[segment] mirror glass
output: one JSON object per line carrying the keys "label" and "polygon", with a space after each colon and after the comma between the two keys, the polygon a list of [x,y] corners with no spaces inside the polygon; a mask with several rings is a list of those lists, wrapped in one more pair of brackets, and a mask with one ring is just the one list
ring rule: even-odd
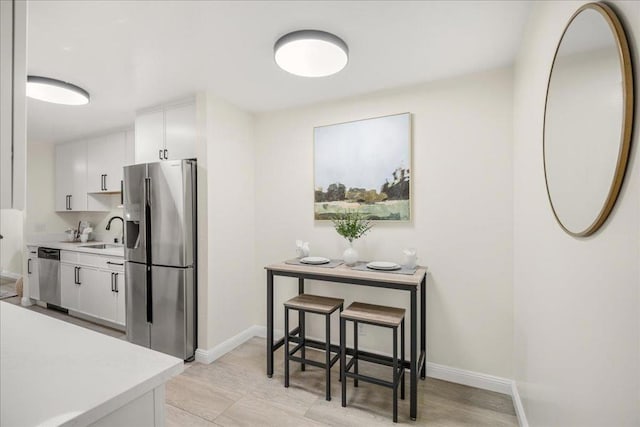
{"label": "mirror glass", "polygon": [[575,236],[587,236],[596,231],[606,219],[613,206],[621,185],[628,154],[630,138],[632,101],[631,74],[628,49],[622,28],[611,9],[599,4],[589,4],[584,6],[572,17],[559,43],[552,67],[547,93],[544,130],[544,158],[546,185],[550,202],[557,220],[564,230]]}

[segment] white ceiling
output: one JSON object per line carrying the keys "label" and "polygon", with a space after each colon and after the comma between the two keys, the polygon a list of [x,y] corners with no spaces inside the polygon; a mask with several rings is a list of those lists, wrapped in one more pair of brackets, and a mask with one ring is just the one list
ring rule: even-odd
{"label": "white ceiling", "polygon": [[[74,1],[29,1],[28,51],[28,73],[69,81],[91,92],[91,103],[87,106],[63,106],[32,100],[28,101],[28,132],[30,140],[57,142],[132,124],[137,110],[207,89],[245,110],[258,112],[304,105],[459,75],[512,64],[516,54],[531,2],[509,1],[135,1]],[[273,59],[273,44],[283,34],[298,29],[318,29],[331,32],[345,40],[350,50],[349,64],[341,73],[327,78],[311,79],[293,76],[279,69]]]}

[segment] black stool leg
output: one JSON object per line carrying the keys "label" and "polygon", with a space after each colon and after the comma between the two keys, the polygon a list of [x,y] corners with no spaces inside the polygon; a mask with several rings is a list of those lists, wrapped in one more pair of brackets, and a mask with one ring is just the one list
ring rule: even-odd
{"label": "black stool leg", "polygon": [[[305,312],[301,310],[298,311],[299,315],[299,327],[300,329],[299,336],[301,339],[302,346],[301,349],[301,358],[304,360],[306,357],[306,340],[305,317]],[[306,367],[304,361],[301,364],[301,371],[305,371]]]}
{"label": "black stool leg", "polygon": [[[339,377],[339,381],[342,381],[342,373],[341,375],[342,369],[342,357],[340,357],[339,362],[340,373]],[[339,322],[341,318],[340,314],[343,310],[343,304],[340,305],[339,314]],[[340,349],[340,353],[341,355],[343,351],[344,350]],[[340,337],[342,337],[342,333],[341,331]]]}
{"label": "black stool leg", "polygon": [[[353,321],[354,327],[354,353],[353,357],[355,361],[354,362],[353,366],[354,370],[354,372],[357,376],[358,372],[358,323],[357,321]],[[354,387],[358,387],[358,379],[354,377]]]}
{"label": "black stool leg", "polygon": [[289,309],[285,306],[284,321],[284,327],[285,331],[284,338],[284,347],[283,345],[284,350],[285,358],[284,356],[285,361],[284,372],[284,386],[289,388]]}
{"label": "black stool leg", "polygon": [[346,320],[341,317],[340,320],[340,358],[341,362],[340,367],[341,385],[342,389],[342,407],[346,407],[346,384],[347,382],[345,373],[346,361]]}
{"label": "black stool leg", "polygon": [[405,322],[403,317],[401,324],[401,361],[402,365],[401,371],[402,375],[401,380],[401,399],[404,400],[405,398],[405,370],[404,366],[405,358]]}
{"label": "black stool leg", "polygon": [[393,392],[393,422],[396,423],[397,422],[398,402],[398,396],[397,389],[399,377],[398,376],[398,361],[397,346],[398,344],[397,339],[397,335],[398,331],[397,326],[393,328]]}
{"label": "black stool leg", "polygon": [[330,313],[325,316],[326,330],[325,356],[326,374],[326,400],[329,401],[331,400],[331,350],[330,327]]}

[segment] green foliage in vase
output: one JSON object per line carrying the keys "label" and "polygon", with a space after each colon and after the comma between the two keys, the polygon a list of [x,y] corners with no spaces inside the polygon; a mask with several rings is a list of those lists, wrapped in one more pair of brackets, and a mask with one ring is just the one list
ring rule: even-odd
{"label": "green foliage in vase", "polygon": [[338,234],[345,238],[350,242],[359,238],[366,234],[371,229],[373,225],[370,221],[364,219],[362,215],[356,211],[348,210],[338,214],[336,219],[331,220]]}

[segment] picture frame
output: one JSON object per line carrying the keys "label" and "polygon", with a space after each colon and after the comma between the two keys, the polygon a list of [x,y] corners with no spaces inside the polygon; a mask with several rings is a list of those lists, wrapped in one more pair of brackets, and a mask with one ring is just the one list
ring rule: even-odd
{"label": "picture frame", "polygon": [[412,156],[411,113],[407,112],[323,126],[314,127],[314,220],[319,221],[326,221],[334,219],[345,211],[357,211],[367,220],[411,222],[412,188],[411,175]]}

